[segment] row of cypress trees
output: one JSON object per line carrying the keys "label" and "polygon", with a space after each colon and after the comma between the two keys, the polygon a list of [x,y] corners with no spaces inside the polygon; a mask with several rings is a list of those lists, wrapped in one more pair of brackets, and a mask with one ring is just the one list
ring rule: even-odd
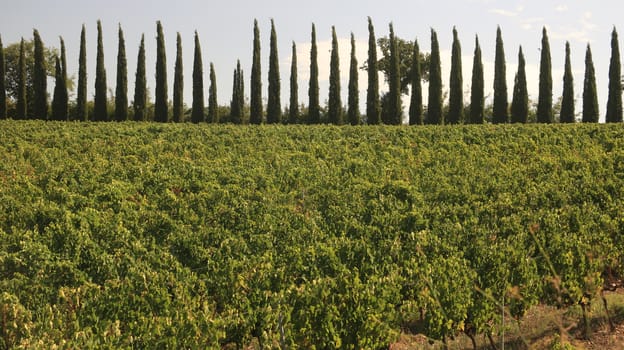
{"label": "row of cypress trees", "polygon": [[[448,109],[444,111],[439,43],[435,30],[431,29],[431,47],[427,107],[423,107],[421,65],[418,41],[414,40],[409,113],[409,124],[435,124],[484,123],[485,119],[483,66],[478,36],[475,41],[470,104],[464,112],[461,48],[456,28],[453,28],[453,37]],[[355,39],[351,33],[351,52],[346,120],[349,124],[359,124],[364,119],[367,124],[401,124],[403,113],[401,93],[398,41],[391,22],[389,29],[390,52],[388,78],[389,92],[381,99],[379,92],[377,46],[373,23],[369,16],[368,82],[365,118],[359,114],[358,62],[355,53]],[[271,20],[267,115],[263,112],[262,91],[260,33],[257,20],[254,20],[253,55],[251,74],[249,122],[253,124],[286,122],[295,123],[302,120],[298,106],[297,63],[296,46],[293,41],[290,83],[290,105],[287,118],[283,118],[280,97],[280,78],[275,23]],[[525,123],[529,121],[529,103],[524,55],[521,46],[518,53],[518,70],[515,76],[511,107],[508,103],[505,56],[501,31],[498,26],[496,38],[494,92],[491,121],[495,123]],[[144,35],[139,48],[133,106],[134,116],[129,116],[127,89],[127,64],[123,31],[120,25],[118,35],[117,77],[115,95],[114,120],[145,120],[147,115],[147,98]],[[191,112],[191,122],[219,122],[214,64],[210,64],[210,81],[207,116],[204,110],[203,68],[199,37],[196,31],[193,71],[193,102]],[[544,27],[542,34],[538,99],[536,118],[538,123],[551,123],[556,120],[553,111],[552,68],[548,35]],[[157,21],[156,87],[155,92],[154,120],[158,122],[170,122],[167,88],[166,54],[162,24]],[[618,38],[615,27],[612,33],[608,99],[606,117],[606,122],[622,122],[622,86]],[[332,44],[330,65],[329,92],[326,121],[333,124],[343,124],[345,120],[341,96],[338,42],[335,27],[332,27]],[[40,119],[48,119],[47,91],[43,41],[35,28],[34,33],[34,109],[32,113]],[[106,76],[101,22],[97,21],[98,36],[93,121],[108,121]],[[67,67],[64,41],[61,37],[61,56],[56,58],[55,81],[51,119],[59,120],[68,119]],[[303,122],[314,124],[322,122],[319,95],[316,29],[312,23],[308,112]],[[582,122],[597,122],[599,113],[595,74],[589,43],[586,50]],[[182,40],[178,32],[175,57],[172,122],[184,121]],[[566,43],[564,82],[559,120],[565,122],[575,122],[575,106],[569,43]],[[83,24],[81,33],[77,98],[75,120],[87,120],[85,28]],[[239,61],[234,72],[232,98],[230,106],[230,122],[245,123],[244,77]],[[24,65],[22,40],[19,68],[21,76],[17,101],[17,118],[26,118]],[[6,118],[5,80],[0,78],[0,118]],[[2,44],[0,39],[0,76],[4,77],[5,70]]]}

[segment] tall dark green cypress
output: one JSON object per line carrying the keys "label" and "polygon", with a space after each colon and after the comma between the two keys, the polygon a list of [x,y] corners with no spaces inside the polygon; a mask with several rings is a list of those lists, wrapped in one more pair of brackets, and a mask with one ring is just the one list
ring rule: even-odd
{"label": "tall dark green cypress", "polygon": [[431,48],[430,61],[429,84],[428,109],[427,116],[427,124],[444,124],[444,121],[442,111],[442,87],[441,66],[439,45],[436,32],[431,28]]}
{"label": "tall dark green cypress", "polygon": [[351,33],[351,44],[350,67],[349,81],[348,92],[348,120],[351,125],[358,125],[360,122],[359,97],[358,76],[358,63],[356,55],[356,47],[355,38],[353,33]]}
{"label": "tall dark green cypress", "polygon": [[154,105],[155,111],[154,120],[157,122],[168,122],[168,111],[167,78],[166,55],[166,50],[163,29],[161,22],[157,20],[157,45],[156,68],[155,107]]}
{"label": "tall dark green cypress", "polygon": [[611,46],[611,56],[609,70],[609,86],[606,119],[606,123],[623,122],[622,92],[622,83],[620,55],[618,37],[618,36],[615,26],[612,31]]}
{"label": "tall dark green cypress", "polygon": [[210,66],[209,78],[210,80],[209,92],[208,105],[208,122],[213,123],[219,123],[219,118],[217,96],[217,85],[215,68],[213,63],[211,61]]}
{"label": "tall dark green cypress", "polygon": [[182,122],[184,117],[183,94],[183,89],[184,85],[183,80],[183,69],[182,46],[182,42],[181,37],[179,31],[176,37],[176,57],[174,69],[173,103],[173,122]]}
{"label": "tall dark green cypress", "polygon": [[584,80],[582,122],[585,123],[597,123],[599,120],[599,108],[597,94],[595,71],[590,44],[587,45],[585,60],[585,71]]}
{"label": "tall dark green cypress", "polygon": [[267,123],[272,124],[281,122],[281,113],[282,115],[280,98],[281,90],[280,83],[279,62],[277,44],[277,37],[273,18],[271,21],[270,46],[268,81],[268,91],[267,114]]}
{"label": "tall dark green cypress", "polygon": [[20,53],[18,63],[18,89],[16,107],[16,119],[26,119],[27,117],[26,77],[25,60],[25,55],[24,40],[22,37],[20,44]]}
{"label": "tall dark green cypress", "polygon": [[342,107],[340,92],[340,78],[339,57],[339,53],[337,37],[335,27],[332,25],[332,46],[330,62],[329,90],[328,111],[328,118],[330,123],[337,125],[343,124]]}
{"label": "tall dark green cypress", "polygon": [[86,39],[86,31],[84,23],[82,26],[80,41],[79,57],[78,80],[77,93],[76,108],[76,112],[75,119],[81,121],[85,121],[88,119],[87,112],[87,82]]}
{"label": "tall dark green cypress", "polygon": [[298,86],[297,63],[297,56],[296,45],[293,40],[292,47],[291,72],[290,73],[290,99],[288,124],[294,124],[298,123],[299,119],[299,109]]}
{"label": "tall dark green cypress", "polygon": [[526,73],[525,65],[526,67],[525,59],[523,53],[522,48],[520,46],[518,56],[518,70],[515,78],[514,85],[511,108],[511,119],[512,123],[526,123],[528,118],[528,97]]}
{"label": "tall dark green cypress", "polygon": [[451,124],[458,124],[463,122],[463,81],[462,70],[461,51],[461,47],[456,28],[453,26],[453,38],[451,63],[449,101],[449,109],[447,121]]}
{"label": "tall dark green cypress", "polygon": [[5,80],[6,67],[5,64],[4,50],[1,38],[0,39],[0,119],[6,119],[7,117],[6,91]]}
{"label": "tall dark green cypress", "polygon": [[244,124],[248,123],[250,121],[245,114],[245,96],[244,77],[244,73],[241,67],[240,62],[238,62],[237,65],[238,85],[237,89],[240,92],[237,97],[237,103],[238,101],[237,107],[240,112],[240,122]]}
{"label": "tall dark green cypress", "polygon": [[60,59],[61,77],[62,81],[59,88],[60,89],[58,97],[59,97],[58,105],[57,110],[59,113],[56,120],[69,120],[68,94],[67,81],[67,67],[66,50],[64,41],[62,37],[60,37],[60,42],[61,54]]}
{"label": "tall dark green cypress", "polygon": [[387,110],[389,115],[385,116],[385,124],[400,125],[402,121],[401,85],[400,80],[400,60],[398,48],[398,41],[395,35],[392,22],[389,26],[390,52],[389,86],[388,99],[388,106]]}
{"label": "tall dark green cypress", "polygon": [[484,124],[484,78],[482,58],[481,48],[479,43],[478,36],[475,36],[475,46],[472,71],[471,94],[470,112],[469,123],[474,124]]}
{"label": "tall dark green cypress", "polygon": [[367,124],[375,125],[381,123],[381,110],[379,94],[378,62],[377,57],[377,46],[372,19],[368,16],[368,29],[369,33],[368,52],[368,59],[367,63],[368,69],[367,104],[366,110]]}
{"label": "tall dark green cypress", "polygon": [[310,72],[308,96],[309,96],[308,114],[308,124],[316,124],[320,123],[320,114],[319,93],[318,70],[318,55],[316,39],[316,32],[315,25],[312,23],[311,42],[310,65]]}
{"label": "tall dark green cypress", "polygon": [[34,41],[34,63],[33,78],[34,92],[33,101],[34,99],[33,113],[35,118],[46,120],[47,118],[48,105],[47,96],[47,75],[45,65],[44,46],[38,31],[36,29],[33,31]]}
{"label": "tall dark green cypress", "polygon": [[126,121],[128,118],[128,106],[127,83],[127,62],[125,48],[125,41],[121,25],[119,25],[118,34],[118,45],[117,68],[117,76],[115,98],[115,121]]}
{"label": "tall dark green cypress", "polygon": [[[204,121],[204,95],[203,72],[203,66],[200,43],[197,30],[195,31],[194,46],[193,82],[193,97],[191,117],[191,121],[194,123],[199,123]],[[209,113],[209,121],[211,121],[210,112]]]}
{"label": "tall dark green cypress", "polygon": [[421,83],[422,79],[420,65],[420,55],[418,41],[415,38],[414,43],[414,48],[412,62],[411,89],[411,97],[409,111],[409,125],[423,125],[423,112],[422,89]]}
{"label": "tall dark green cypress", "polygon": [[575,123],[575,105],[574,96],[573,77],[570,56],[570,45],[567,41],[565,49],[566,53],[565,58],[565,65],[563,81],[563,91],[561,103],[560,118],[560,123]]}
{"label": "tall dark green cypress", "polygon": [[493,123],[507,123],[509,119],[508,112],[508,100],[506,76],[506,68],[504,48],[500,26],[497,29],[496,43],[495,62],[494,82],[493,87],[494,92],[493,105],[493,114],[492,119]]}
{"label": "tall dark green cypress", "polygon": [[97,30],[98,34],[97,45],[96,72],[95,88],[94,107],[94,114],[93,121],[108,121],[107,106],[107,90],[106,73],[104,60],[104,56],[102,34],[102,29],[100,20],[97,21]]}
{"label": "tall dark green cypress", "polygon": [[543,31],[541,51],[539,86],[539,90],[537,110],[537,123],[552,123],[554,120],[553,115],[552,92],[552,72],[550,47],[546,29],[544,26]]}
{"label": "tall dark green cypress", "polygon": [[244,107],[241,103],[244,99],[244,91],[242,69],[241,71],[240,61],[237,61],[237,66],[234,71],[233,80],[233,87],[232,98],[230,108],[230,118],[232,123],[237,124],[243,124],[243,107]]}
{"label": "tall dark green cypress", "polygon": [[59,121],[67,120],[68,111],[67,98],[67,93],[66,82],[63,75],[62,65],[60,60],[57,55],[55,65],[55,83],[52,106],[52,112],[51,119]]}
{"label": "tall dark green cypress", "polygon": [[146,71],[145,42],[143,33],[142,35],[138,53],[136,74],[135,76],[134,109],[134,121],[145,121],[147,112],[147,94]]}
{"label": "tall dark green cypress", "polygon": [[260,35],[257,20],[254,20],[253,56],[252,61],[250,96],[250,124],[261,124],[263,120],[262,92],[261,69],[261,52]]}

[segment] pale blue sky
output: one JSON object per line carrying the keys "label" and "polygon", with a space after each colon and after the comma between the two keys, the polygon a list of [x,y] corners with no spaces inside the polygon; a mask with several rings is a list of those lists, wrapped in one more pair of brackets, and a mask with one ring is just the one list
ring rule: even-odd
{"label": "pale blue sky", "polygon": [[[263,96],[266,100],[270,19],[274,18],[278,35],[283,107],[288,103],[291,45],[294,40],[298,47],[300,101],[306,104],[311,22],[317,27],[322,102],[326,100],[329,69],[329,46],[331,26],[335,25],[340,40],[343,103],[346,103],[349,46],[348,37],[352,31],[357,39],[359,63],[366,59],[367,41],[367,15],[372,17],[378,37],[387,35],[388,23],[393,21],[397,36],[411,40],[418,38],[422,51],[430,51],[430,27],[437,31],[443,58],[443,82],[448,85],[452,26],[457,27],[462,45],[466,101],[468,97],[475,34],[479,35],[484,59],[486,79],[486,94],[491,93],[496,25],[501,25],[505,47],[510,97],[516,68],[518,46],[522,45],[525,53],[531,98],[536,99],[541,31],[542,26],[548,27],[551,46],[555,101],[561,93],[565,40],[571,41],[576,99],[581,97],[586,43],[591,42],[598,83],[601,116],[605,110],[611,31],[614,26],[624,28],[624,5],[621,1],[549,0],[536,1],[522,0],[407,1],[389,0],[380,1],[330,0],[301,1],[291,0],[246,1],[242,0],[216,1],[184,0],[173,1],[119,0],[98,1],[90,0],[56,0],[51,2],[31,0],[5,1],[5,5],[0,13],[0,34],[5,45],[19,41],[20,37],[31,38],[33,28],[38,28],[46,46],[58,46],[58,35],[63,36],[67,47],[69,75],[76,75],[80,30],[83,22],[87,28],[88,68],[88,88],[92,94],[95,74],[96,20],[102,19],[108,86],[114,91],[117,48],[117,25],[121,24],[125,34],[129,76],[129,96],[132,100],[137,52],[141,34],[146,35],[148,85],[153,93],[155,56],[155,21],[162,20],[166,37],[169,86],[170,92],[172,86],[176,31],[181,33],[184,47],[185,103],[191,105],[191,85],[193,33],[198,30],[202,46],[206,89],[209,62],[214,62],[217,74],[219,104],[228,104],[231,96],[232,74],[237,58],[241,61],[247,80],[250,75],[254,17],[259,21],[262,43]],[[365,73],[360,71],[360,87],[363,106],[366,86]],[[408,106],[408,99],[404,96],[404,104]]]}

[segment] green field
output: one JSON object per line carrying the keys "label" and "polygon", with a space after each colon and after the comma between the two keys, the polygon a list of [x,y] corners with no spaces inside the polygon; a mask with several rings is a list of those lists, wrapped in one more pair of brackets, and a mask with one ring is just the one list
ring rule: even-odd
{"label": "green field", "polygon": [[400,334],[420,333],[439,341],[463,332],[476,335],[500,332],[501,302],[508,317],[521,318],[533,304],[563,307],[599,301],[606,270],[617,280],[624,264],[624,125],[564,125],[411,127],[245,126],[137,123],[72,123],[0,121],[0,348],[202,348],[257,344],[265,347],[381,349],[396,341]]}

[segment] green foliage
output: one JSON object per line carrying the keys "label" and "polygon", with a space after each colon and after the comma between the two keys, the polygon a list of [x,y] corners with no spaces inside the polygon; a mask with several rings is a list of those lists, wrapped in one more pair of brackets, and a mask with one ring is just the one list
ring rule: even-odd
{"label": "green foliage", "polygon": [[584,86],[583,93],[583,102],[582,123],[597,123],[599,119],[599,107],[598,103],[596,81],[595,72],[590,45],[588,44],[586,49],[585,64]]}
{"label": "green foliage", "polygon": [[155,102],[155,109],[154,120],[157,122],[169,122],[168,109],[168,102],[167,77],[166,54],[166,50],[163,29],[161,22],[157,20],[157,36],[156,73]]}
{"label": "green foliage", "polygon": [[[191,121],[194,123],[199,123],[205,121],[204,110],[204,95],[203,72],[203,65],[199,37],[197,31],[195,31],[194,46],[193,80],[193,97],[191,117]],[[215,110],[212,104],[212,111],[210,107],[212,99],[210,92],[212,92],[212,78],[214,74],[212,62],[210,68],[211,86],[209,92],[209,105],[208,122],[218,122],[214,116]],[[216,97],[216,85],[215,88],[215,99]]]}
{"label": "green foliage", "polygon": [[72,348],[214,348],[258,342],[268,347],[282,344],[291,348],[387,348],[401,332],[420,332],[432,339],[445,339],[470,330],[477,334],[496,332],[503,299],[507,313],[520,319],[529,307],[539,302],[560,307],[589,301],[601,291],[604,266],[622,272],[621,208],[624,204],[624,131],[621,127],[586,124],[548,126],[528,125],[397,128],[393,127],[275,126],[245,127],[228,125],[131,123],[67,123],[0,120],[0,284],[0,320],[3,331],[0,346],[49,348],[58,344]]}
{"label": "green foliage", "polygon": [[34,51],[33,82],[33,114],[35,119],[39,119],[46,120],[48,115],[47,81],[46,64],[44,50],[44,45],[38,32],[35,28],[33,31]]}
{"label": "green foliage", "polygon": [[208,121],[212,123],[219,123],[220,117],[219,108],[217,98],[217,86],[216,75],[214,65],[211,61],[210,66],[210,79],[208,107]]}
{"label": "green foliage", "polygon": [[319,72],[318,63],[318,52],[316,40],[316,32],[315,25],[313,22],[311,33],[311,41],[310,64],[310,73],[308,95],[309,99],[307,120],[309,124],[320,124],[320,113],[319,90],[319,85],[318,76]]}
{"label": "green foliage", "polygon": [[441,66],[439,44],[437,38],[437,33],[431,28],[431,50],[429,74],[429,87],[428,102],[426,124],[444,124],[444,116],[442,110],[443,99],[442,92],[442,87]]}
{"label": "green foliage", "polygon": [[508,112],[508,100],[506,76],[506,66],[504,48],[501,31],[500,27],[497,28],[495,60],[494,83],[493,87],[494,93],[492,114],[492,120],[494,124],[507,123],[509,119]]}
{"label": "green foliage", "polygon": [[125,42],[123,32],[121,26],[119,26],[118,39],[117,73],[117,78],[115,98],[115,121],[124,121],[128,119],[128,107],[127,84],[127,63],[125,49]]}
{"label": "green foliage", "polygon": [[94,110],[93,121],[108,121],[107,102],[107,92],[106,71],[104,63],[104,55],[102,37],[102,32],[101,21],[98,19],[97,26],[98,37],[97,44],[96,75],[95,84]]}
{"label": "green foliage", "polygon": [[257,20],[254,18],[253,39],[253,52],[251,73],[250,102],[250,124],[261,124],[264,120],[263,113],[261,67],[261,53],[260,34]]}
{"label": "green foliage", "polygon": [[554,123],[552,95],[552,68],[549,42],[546,28],[544,26],[542,34],[541,56],[540,63],[539,91],[537,110],[537,123]]}
{"label": "green foliage", "polygon": [[453,38],[451,62],[449,101],[449,108],[448,115],[446,119],[449,124],[458,124],[463,122],[463,86],[461,51],[461,44],[460,44],[456,28],[454,26],[453,31]]}
{"label": "green foliage", "polygon": [[183,72],[182,43],[181,37],[178,31],[176,38],[176,59],[174,69],[173,103],[173,109],[172,122],[183,122],[184,114],[183,89],[184,85]]}
{"label": "green foliage", "polygon": [[515,77],[513,94],[511,108],[511,123],[527,123],[528,119],[529,98],[528,96],[526,72],[525,65],[526,65],[524,55],[520,46],[518,56],[518,70]]}
{"label": "green foliage", "polygon": [[615,26],[612,31],[611,46],[611,56],[609,68],[609,88],[607,105],[606,118],[606,123],[623,122],[622,92],[621,69],[621,64],[619,47],[618,36]]}
{"label": "green foliage", "polygon": [[563,91],[561,103],[560,122],[565,123],[575,123],[575,111],[574,90],[573,77],[570,59],[570,47],[569,42],[566,42],[566,52],[564,73],[563,84]]}
{"label": "green foliage", "polygon": [[333,124],[338,125],[343,124],[343,120],[342,105],[340,93],[341,88],[340,83],[339,51],[337,37],[335,27],[332,25],[332,47],[330,61],[329,91],[328,108],[328,121]]}
{"label": "green foliage", "polygon": [[279,60],[277,46],[277,37],[273,18],[271,21],[270,48],[269,64],[268,83],[267,121],[267,123],[272,124],[281,123],[282,114],[280,96],[281,92],[279,66]]}
{"label": "green foliage", "polygon": [[16,108],[15,119],[26,119],[27,115],[27,102],[26,79],[26,70],[25,43],[23,37],[20,44],[18,66],[17,81],[16,104]]}
{"label": "green foliage", "polygon": [[135,87],[133,107],[134,111],[134,121],[143,121],[147,119],[147,104],[148,98],[147,93],[146,70],[146,65],[145,46],[144,35],[142,34],[138,53],[137,64],[137,68],[135,78]]}
{"label": "green foliage", "polygon": [[298,88],[297,67],[297,61],[296,44],[293,40],[292,47],[291,69],[290,74],[290,88],[289,109],[288,124],[295,124],[299,122],[300,115],[299,106]]}
{"label": "green foliage", "polygon": [[367,65],[368,79],[366,114],[367,124],[376,125],[381,123],[381,107],[380,103],[378,74],[379,70],[377,58],[377,46],[372,19],[368,17],[369,44]]}
{"label": "green foliage", "polygon": [[51,119],[60,121],[64,120],[68,120],[68,99],[67,90],[63,73],[62,66],[60,59],[56,56],[56,74],[54,92],[53,97]]}
{"label": "green foliage", "polygon": [[389,26],[390,35],[389,33],[390,47],[390,60],[388,80],[389,90],[387,97],[387,107],[382,115],[382,119],[386,124],[399,125],[402,123],[401,81],[400,62],[400,53],[398,47],[398,42],[394,32],[393,25],[391,22]]}
{"label": "green foliage", "polygon": [[348,92],[348,109],[347,113],[348,117],[348,122],[352,125],[356,125],[360,124],[359,94],[358,79],[358,63],[356,55],[356,51],[355,38],[353,33],[351,33],[351,44],[350,67],[349,79]]}
{"label": "green foliage", "polygon": [[484,124],[484,82],[482,57],[481,49],[479,43],[478,36],[475,36],[475,49],[474,53],[472,73],[471,97],[469,124]]}
{"label": "green foliage", "polygon": [[[77,95],[76,106],[75,119],[81,121],[85,121],[88,119],[87,106],[87,64],[86,41],[86,31],[84,23],[82,26],[80,40],[79,58],[78,79]],[[135,103],[135,112],[136,110],[136,102]],[[136,101],[136,95],[134,100]]]}
{"label": "green foliage", "polygon": [[6,68],[4,52],[4,48],[0,37],[0,119],[7,119],[7,110],[6,91],[5,82]]}
{"label": "green foliage", "polygon": [[411,79],[411,95],[409,111],[409,125],[422,125],[424,121],[423,118],[423,108],[422,87],[421,82],[422,82],[419,46],[417,40],[414,40],[414,51],[412,56]]}
{"label": "green foliage", "polygon": [[235,124],[242,124],[244,121],[243,115],[244,113],[244,83],[243,72],[241,67],[239,59],[237,62],[237,66],[234,72],[233,80],[232,99],[230,105],[230,121]]}

